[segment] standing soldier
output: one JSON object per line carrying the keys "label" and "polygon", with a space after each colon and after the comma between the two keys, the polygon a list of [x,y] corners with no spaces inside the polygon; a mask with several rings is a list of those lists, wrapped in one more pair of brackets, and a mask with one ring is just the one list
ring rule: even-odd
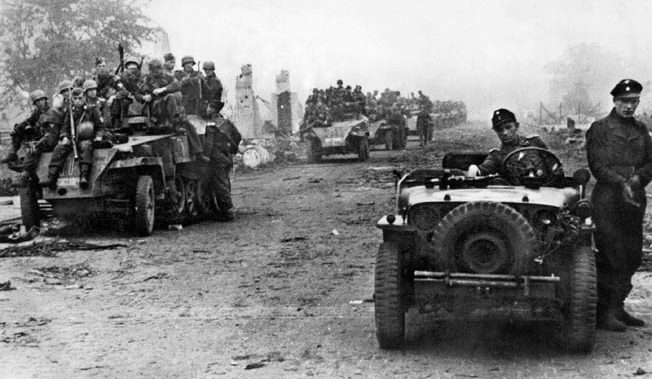
{"label": "standing soldier", "polygon": [[209,124],[206,129],[204,148],[205,153],[210,160],[207,166],[209,170],[208,174],[210,183],[216,194],[219,210],[219,214],[215,217],[221,221],[230,221],[234,218],[231,194],[231,186],[229,174],[233,166],[232,156],[238,151],[238,146],[241,140],[241,136],[239,132],[232,122],[222,117],[219,113],[215,104],[209,104],[207,108],[207,114],[214,123],[214,126]]}
{"label": "standing soldier", "polygon": [[[50,163],[48,176],[47,185],[51,190],[55,190],[58,178],[67,157],[74,149],[72,144],[75,144],[79,152],[80,183],[79,181],[80,188],[84,189],[88,188],[90,171],[93,158],[93,141],[101,141],[104,132],[104,128],[99,111],[97,107],[90,107],[85,104],[84,96],[84,92],[82,88],[74,88],[71,93],[72,109],[72,117],[69,108],[64,116],[63,126],[59,136],[60,138],[59,142],[56,146]],[[71,128],[75,128],[77,140],[72,140]]]}
{"label": "standing soldier", "polygon": [[110,128],[112,126],[110,108],[113,101],[116,91],[115,87],[116,83],[116,76],[111,73],[107,67],[105,59],[101,57],[98,57],[95,62],[95,73],[93,79],[97,85],[96,96],[99,100],[100,104],[100,111],[106,127]]}
{"label": "standing soldier", "polygon": [[102,109],[102,101],[97,95],[97,85],[96,81],[92,79],[89,79],[84,82],[83,87],[84,92],[85,102],[89,107],[97,107],[98,109]]}
{"label": "standing soldier", "polygon": [[430,131],[432,128],[432,119],[429,113],[426,108],[422,108],[418,114],[416,123],[417,125],[417,129],[419,136],[420,146],[425,147],[430,139]]}
{"label": "standing soldier", "polygon": [[193,69],[193,67],[196,63],[192,56],[185,56],[182,58],[183,76],[181,79],[181,90],[183,97],[183,104],[186,114],[199,115],[203,96],[202,91],[205,87],[204,80],[200,72]]}
{"label": "standing soldier", "polygon": [[223,85],[215,73],[215,66],[213,61],[206,61],[201,64],[205,75],[205,93],[202,94],[204,100],[202,110],[206,109],[206,106],[211,103],[217,107],[217,112],[220,112],[224,105],[222,101]]}
{"label": "standing soldier", "polygon": [[366,97],[362,91],[362,89],[360,85],[356,85],[353,94],[353,100],[356,104],[357,109],[359,113],[366,115],[367,114],[366,107]]}
{"label": "standing soldier", "polygon": [[633,117],[639,103],[642,86],[636,80],[626,79],[619,82],[610,93],[613,97],[614,107],[608,116],[593,123],[586,134],[586,147],[589,166],[597,181],[591,197],[594,208],[593,218],[596,225],[594,237],[598,251],[596,258],[598,277],[598,326],[605,330],[622,332],[629,326],[643,326],[644,322],[625,311],[624,302],[632,288],[631,278],[642,263],[642,226],[646,205],[645,188],[652,178],[652,141],[645,125]]}

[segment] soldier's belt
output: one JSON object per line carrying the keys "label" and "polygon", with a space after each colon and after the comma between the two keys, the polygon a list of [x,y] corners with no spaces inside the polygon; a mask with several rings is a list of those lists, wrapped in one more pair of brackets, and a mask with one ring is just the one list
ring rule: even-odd
{"label": "soldier's belt", "polygon": [[636,170],[635,166],[619,166],[615,165],[617,166],[610,166],[611,169],[620,175],[627,179],[632,176],[635,172]]}

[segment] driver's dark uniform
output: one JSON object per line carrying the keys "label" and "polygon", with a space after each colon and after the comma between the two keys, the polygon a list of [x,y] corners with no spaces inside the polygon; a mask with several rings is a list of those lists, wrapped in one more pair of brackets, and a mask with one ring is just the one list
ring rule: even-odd
{"label": "driver's dark uniform", "polygon": [[526,137],[519,136],[519,140],[518,144],[508,145],[502,144],[500,148],[491,150],[484,162],[478,166],[481,175],[487,175],[499,173],[503,161],[508,154],[517,149],[527,147],[537,147],[539,148],[548,149],[547,146],[539,136],[535,135],[534,136]]}

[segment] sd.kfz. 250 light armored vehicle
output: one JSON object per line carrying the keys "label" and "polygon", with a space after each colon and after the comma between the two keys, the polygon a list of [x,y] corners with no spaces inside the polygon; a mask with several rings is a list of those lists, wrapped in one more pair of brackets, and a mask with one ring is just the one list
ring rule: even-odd
{"label": "sd.kfz. 250 light armored vehicle", "polygon": [[442,319],[473,319],[500,318],[559,322],[565,347],[573,351],[590,351],[594,343],[596,315],[596,276],[594,255],[591,246],[592,223],[591,219],[592,205],[584,196],[584,187],[590,176],[586,169],[579,170],[571,177],[564,176],[559,159],[547,150],[529,147],[514,151],[505,158],[500,177],[467,177],[462,170],[483,160],[486,154],[446,154],[442,169],[414,170],[397,181],[397,213],[382,217],[376,225],[383,231],[383,240],[377,255],[375,271],[375,316],[378,342],[382,348],[394,348],[402,345],[405,329],[405,313],[411,306]]}

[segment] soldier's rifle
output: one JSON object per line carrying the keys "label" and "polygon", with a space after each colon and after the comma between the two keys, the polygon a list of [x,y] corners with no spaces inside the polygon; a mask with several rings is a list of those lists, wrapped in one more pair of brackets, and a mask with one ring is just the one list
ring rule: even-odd
{"label": "soldier's rifle", "polygon": [[123,46],[119,43],[118,48],[119,55],[119,59],[120,61],[118,66],[115,71],[114,75],[116,75],[124,70],[124,50]]}
{"label": "soldier's rifle", "polygon": [[69,103],[70,125],[70,133],[74,159],[77,160],[79,157],[77,149],[77,138],[76,127],[74,121],[73,109],[72,90],[70,90],[69,93],[70,98]]}

